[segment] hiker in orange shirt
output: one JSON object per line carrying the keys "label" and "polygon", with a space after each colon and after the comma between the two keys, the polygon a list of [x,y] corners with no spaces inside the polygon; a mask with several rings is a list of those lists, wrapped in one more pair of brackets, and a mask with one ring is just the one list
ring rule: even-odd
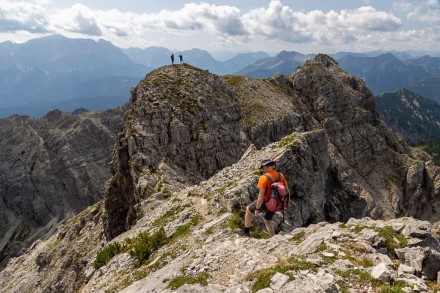
{"label": "hiker in orange shirt", "polygon": [[[259,177],[258,186],[259,193],[258,195],[258,199],[253,202],[246,208],[245,221],[245,227],[243,230],[243,234],[248,237],[250,236],[250,229],[253,215],[257,216],[261,213],[265,213],[264,217],[264,221],[266,228],[268,232],[271,237],[275,234],[273,221],[271,221],[276,211],[269,211],[266,207],[266,203],[269,199],[271,192],[271,186],[272,182],[267,177],[265,174],[269,175],[274,182],[278,181],[282,182],[285,187],[288,195],[289,193],[288,184],[283,174],[276,171],[275,169],[276,163],[269,159],[266,158],[261,160],[260,168],[263,172],[263,175]],[[287,209],[287,206],[283,208]]]}

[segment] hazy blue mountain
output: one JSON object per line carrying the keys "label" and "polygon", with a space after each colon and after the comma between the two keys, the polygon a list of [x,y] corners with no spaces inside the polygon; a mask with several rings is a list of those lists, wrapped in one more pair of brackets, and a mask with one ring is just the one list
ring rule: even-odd
{"label": "hazy blue mountain", "polygon": [[175,63],[179,63],[179,55],[183,55],[183,61],[190,64],[217,74],[227,74],[235,72],[253,63],[262,58],[269,56],[267,53],[263,52],[247,53],[243,53],[236,55],[236,56],[225,61],[216,60],[210,53],[204,50],[196,49],[173,52],[166,48],[160,47],[150,47],[143,49],[137,48],[121,49],[133,62],[145,65],[151,68],[157,68],[161,66],[168,65],[171,63],[171,54],[174,54]]}
{"label": "hazy blue mountain", "polygon": [[139,79],[143,78],[151,69],[133,62],[118,48],[114,46],[109,42],[101,40],[97,42],[89,39],[70,39],[57,35],[37,39],[34,39],[22,44],[14,44],[7,42],[0,44],[0,104],[1,112],[11,112],[4,108],[22,108],[46,104],[51,104],[73,99],[100,97],[122,97],[127,101],[130,94],[130,88],[138,83]]}
{"label": "hazy blue mountain", "polygon": [[440,140],[440,105],[432,101],[406,89],[400,89],[392,93],[385,93],[381,94],[376,97],[376,108],[382,120],[391,128],[401,134],[408,143],[413,145],[429,141]]}
{"label": "hazy blue mountain", "polygon": [[440,58],[438,57],[433,57],[426,55],[419,58],[407,60],[405,62],[406,64],[413,65],[419,67],[425,71],[426,72],[433,76],[440,76]]}
{"label": "hazy blue mountain", "polygon": [[415,92],[436,102],[440,105],[440,76],[435,76],[437,77],[431,77],[417,81],[409,83],[407,86],[410,90]]}
{"label": "hazy blue mountain", "polygon": [[175,58],[175,63],[179,63],[179,59],[178,55],[182,55],[184,62],[203,69],[208,70],[213,73],[218,74],[224,74],[229,73],[227,66],[224,63],[213,58],[207,51],[194,48],[195,49],[174,52]]}
{"label": "hazy blue mountain", "polygon": [[259,60],[253,64],[248,66],[237,72],[237,74],[242,75],[246,75],[251,77],[262,78],[267,78],[273,76],[277,74],[281,74],[288,75],[294,72],[296,68],[303,64],[305,61],[314,57],[314,55],[305,55],[297,52],[291,51],[283,51],[273,57],[269,57],[265,58]]}
{"label": "hazy blue mountain", "polygon": [[349,55],[359,57],[377,57],[381,55],[390,53],[400,60],[405,60],[413,58],[413,56],[407,52],[393,51],[374,50],[376,51],[364,52],[356,52],[358,53],[352,52],[347,52],[343,51],[333,54],[329,54],[329,55],[337,60]]}
{"label": "hazy blue mountain", "polygon": [[[340,67],[349,73],[357,76],[364,80],[373,92],[377,94],[384,92],[392,92],[404,87],[415,91],[422,94],[426,97],[433,100],[440,101],[440,84],[438,83],[440,76],[440,58],[425,56],[414,59],[408,59],[402,60],[390,53],[380,54],[384,51],[374,51],[363,53],[340,52],[330,55],[338,61]],[[278,55],[261,59],[237,72],[237,74],[260,78],[267,78],[279,73],[286,75],[291,74],[295,69],[314,56],[293,52],[282,51]],[[412,57],[409,53],[402,52],[398,52],[401,59]]]}
{"label": "hazy blue mountain", "polygon": [[373,93],[378,94],[384,92],[392,92],[400,88],[405,87],[408,83],[417,81],[429,77],[429,73],[419,66],[400,60],[390,53],[389,53],[374,57],[359,57],[351,55],[348,55],[342,58],[338,61],[341,68],[352,74],[357,76],[364,80],[373,92]]}
{"label": "hazy blue mountain", "polygon": [[21,107],[0,108],[0,117],[8,117],[14,115],[26,115],[31,117],[40,118],[45,115],[50,111],[57,109],[66,112],[72,112],[80,108],[99,110],[103,111],[115,108],[128,102],[129,98],[121,95],[117,95],[113,96],[96,96],[76,98],[59,102],[45,103],[37,105]]}
{"label": "hazy blue mountain", "polygon": [[138,64],[142,64],[150,68],[157,68],[165,65],[169,65],[171,61],[170,57],[172,53],[169,49],[162,47],[150,47],[143,49],[139,48],[135,48],[121,49],[132,61]]}
{"label": "hazy blue mountain", "polygon": [[261,59],[271,57],[268,53],[261,51],[260,52],[242,53],[239,54],[234,57],[224,61],[224,63],[227,67],[229,72],[227,73],[233,73],[238,71],[250,65],[255,63]]}

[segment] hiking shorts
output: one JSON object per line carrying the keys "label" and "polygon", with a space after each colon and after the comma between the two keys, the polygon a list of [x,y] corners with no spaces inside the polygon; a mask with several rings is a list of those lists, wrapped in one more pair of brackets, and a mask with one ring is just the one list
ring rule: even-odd
{"label": "hiking shorts", "polygon": [[[264,213],[265,213],[264,218],[265,219],[269,221],[272,220],[273,216],[274,216],[275,212],[268,211],[264,202],[260,208],[259,212]],[[257,203],[257,200],[255,200],[255,201],[251,203],[248,207],[248,208],[251,212],[251,213],[255,214],[256,207]]]}

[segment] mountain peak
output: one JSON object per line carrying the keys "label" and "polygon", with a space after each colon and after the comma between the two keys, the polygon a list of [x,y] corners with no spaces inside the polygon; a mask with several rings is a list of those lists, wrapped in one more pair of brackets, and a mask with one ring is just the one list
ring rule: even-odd
{"label": "mountain peak", "polygon": [[329,56],[324,54],[318,54],[313,60],[316,62],[318,62],[326,66],[327,67],[334,66],[338,67],[338,64],[336,60]]}

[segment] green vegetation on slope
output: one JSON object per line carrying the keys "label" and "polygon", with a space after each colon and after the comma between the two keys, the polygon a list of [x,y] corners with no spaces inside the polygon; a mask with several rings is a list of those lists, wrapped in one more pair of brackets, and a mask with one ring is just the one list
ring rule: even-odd
{"label": "green vegetation on slope", "polygon": [[98,252],[97,256],[93,264],[94,268],[97,269],[105,265],[115,256],[121,253],[128,252],[138,260],[138,265],[141,265],[147,261],[151,255],[168,241],[165,232],[162,227],[159,231],[151,235],[147,232],[141,232],[137,237],[131,238],[126,239],[125,243],[123,244],[116,242],[110,244]]}
{"label": "green vegetation on slope", "polygon": [[379,115],[388,126],[402,134],[406,141],[412,145],[425,141],[429,141],[440,140],[440,105],[430,100],[405,89],[401,89],[393,93],[384,93],[376,97],[376,104]]}
{"label": "green vegetation on slope", "polygon": [[433,142],[428,142],[420,144],[421,145],[416,146],[416,150],[417,149],[424,151],[429,154],[432,158],[435,164],[435,165],[440,166],[440,141],[431,141]]}

